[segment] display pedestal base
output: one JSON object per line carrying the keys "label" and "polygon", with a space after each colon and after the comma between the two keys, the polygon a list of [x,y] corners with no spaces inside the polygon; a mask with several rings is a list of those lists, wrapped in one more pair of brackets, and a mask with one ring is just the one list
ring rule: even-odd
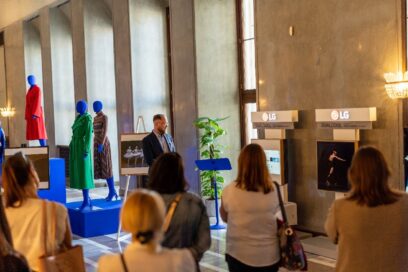
{"label": "display pedestal base", "polygon": [[105,199],[94,199],[92,202],[92,210],[86,209],[80,212],[79,208],[83,202],[77,202],[67,203],[66,206],[68,210],[72,232],[82,237],[90,237],[109,234],[117,232],[118,228],[120,210],[123,202],[120,200],[107,202]]}
{"label": "display pedestal base", "polygon": [[55,201],[65,205],[66,201],[66,197],[65,174],[65,163],[64,159],[58,158],[49,158],[49,178],[50,176],[49,185],[50,183],[49,189],[44,189],[38,190],[38,196],[43,199],[46,199],[50,201]]}
{"label": "display pedestal base", "polygon": [[211,225],[210,228],[212,230],[219,230],[226,229],[226,226],[225,225],[215,224],[216,225]]}

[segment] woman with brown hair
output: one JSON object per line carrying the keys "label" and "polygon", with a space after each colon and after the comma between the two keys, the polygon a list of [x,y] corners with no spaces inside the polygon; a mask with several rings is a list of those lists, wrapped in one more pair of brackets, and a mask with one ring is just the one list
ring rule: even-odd
{"label": "woman with brown hair", "polygon": [[226,186],[222,193],[222,204],[220,210],[221,216],[224,221],[228,223],[227,232],[226,255],[226,259],[230,271],[236,272],[245,271],[278,271],[280,258],[277,229],[277,219],[276,215],[279,211],[279,202],[277,193],[270,178],[266,163],[266,158],[263,148],[257,144],[249,144],[241,151],[238,161],[238,175],[235,181]]}
{"label": "woman with brown hair", "polygon": [[[8,158],[5,164],[2,176],[2,180],[4,189],[5,205],[5,210],[15,248],[19,252],[25,256],[30,266],[34,270],[38,270],[38,258],[52,251],[51,245],[56,245],[56,250],[63,246],[71,247],[71,235],[66,208],[60,204],[49,202],[42,200],[37,197],[37,192],[39,181],[38,176],[31,161],[20,152]],[[47,225],[44,225],[44,217],[51,218],[55,206],[56,226],[55,225],[56,242],[45,236],[52,227],[48,225],[53,221],[47,220]],[[46,244],[44,245],[45,238],[48,238]]]}
{"label": "woman with brown hair", "polygon": [[390,170],[381,152],[373,147],[361,147],[354,156],[348,174],[351,190],[346,198],[336,200],[330,209],[325,225],[326,232],[331,240],[339,245],[336,271],[358,272],[373,271],[408,271],[408,260],[402,256],[408,252],[408,235],[404,235],[408,227],[408,195],[402,192],[398,192],[390,188],[389,184]]}
{"label": "woman with brown hair", "polygon": [[168,210],[173,203],[177,203],[174,213],[168,228],[164,235],[162,246],[170,248],[188,248],[191,252],[198,264],[206,250],[210,249],[211,241],[209,223],[209,219],[207,215],[206,209],[201,198],[194,194],[187,191],[188,184],[185,178],[183,162],[181,156],[175,152],[161,154],[154,162],[150,172],[148,188],[159,193],[162,197]]}

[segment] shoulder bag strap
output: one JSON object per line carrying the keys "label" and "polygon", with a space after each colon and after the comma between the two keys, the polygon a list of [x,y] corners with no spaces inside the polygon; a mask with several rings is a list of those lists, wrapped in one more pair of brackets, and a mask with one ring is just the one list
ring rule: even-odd
{"label": "shoulder bag strap", "polygon": [[42,229],[43,243],[44,255],[47,256],[47,204],[46,200],[43,200],[42,203]]}
{"label": "shoulder bag strap", "polygon": [[279,201],[279,203],[282,215],[284,223],[284,224],[288,225],[287,217],[282,198],[280,190],[280,187],[278,183],[276,182],[274,182],[275,186],[276,187]]}
{"label": "shoulder bag strap", "polygon": [[56,233],[56,227],[57,223],[56,214],[56,204],[52,202],[50,202],[51,206],[51,219],[50,223],[51,223],[50,237],[52,238],[51,241],[51,255],[53,256],[57,253],[55,252],[57,243],[58,243]]}
{"label": "shoulder bag strap", "polygon": [[168,229],[173,216],[176,208],[182,196],[182,193],[178,193],[180,194],[177,194],[173,201],[171,203],[168,211],[166,215],[162,229],[163,233],[166,233]]}
{"label": "shoulder bag strap", "polygon": [[125,260],[123,253],[121,253],[120,256],[122,265],[125,272],[128,272],[128,268],[126,263]]}

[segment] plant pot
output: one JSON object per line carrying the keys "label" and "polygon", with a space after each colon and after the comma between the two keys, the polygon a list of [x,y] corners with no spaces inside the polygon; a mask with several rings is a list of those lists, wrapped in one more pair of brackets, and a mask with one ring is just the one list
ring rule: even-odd
{"label": "plant pot", "polygon": [[[215,200],[213,199],[205,199],[205,204],[207,211],[207,213],[209,217],[215,217],[216,215]],[[221,202],[219,198],[218,201],[218,209],[220,208]]]}

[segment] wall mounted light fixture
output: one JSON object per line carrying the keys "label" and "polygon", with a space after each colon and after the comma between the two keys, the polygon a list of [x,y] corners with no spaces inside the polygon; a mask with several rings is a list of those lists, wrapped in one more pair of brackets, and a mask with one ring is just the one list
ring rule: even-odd
{"label": "wall mounted light fixture", "polygon": [[384,75],[385,81],[386,79],[385,89],[389,97],[393,99],[402,98],[408,98],[408,71],[404,73],[400,72],[394,73],[385,73]]}
{"label": "wall mounted light fixture", "polygon": [[0,108],[0,113],[2,117],[13,117],[15,114],[15,108],[13,107],[2,107],[4,108]]}

